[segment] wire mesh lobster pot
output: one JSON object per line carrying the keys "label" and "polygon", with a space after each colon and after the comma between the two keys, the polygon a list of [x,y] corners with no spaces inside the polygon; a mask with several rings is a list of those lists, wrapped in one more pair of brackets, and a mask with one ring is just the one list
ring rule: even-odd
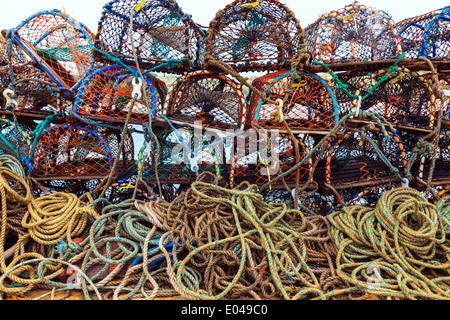
{"label": "wire mesh lobster pot", "polygon": [[107,140],[96,131],[67,123],[50,127],[42,132],[35,146],[33,146],[33,153],[30,157],[33,177],[59,177],[58,181],[84,177],[90,179],[96,178],[100,179],[109,174],[113,166],[113,156]]}
{"label": "wire mesh lobster pot", "polygon": [[[134,45],[137,58],[141,66],[146,69],[155,68],[162,72],[181,72],[202,66],[203,61],[204,43],[205,32],[191,19],[190,15],[185,14],[177,3],[172,0],[150,0],[143,3],[139,0],[115,0],[106,4],[103,8],[95,41],[96,48],[115,58],[120,59],[124,64],[135,65],[135,59],[133,49]],[[112,59],[101,54],[95,54],[96,59],[106,63]],[[131,17],[133,24],[132,36],[133,44],[130,39]]]}
{"label": "wire mesh lobster pot", "polygon": [[415,59],[420,57],[424,57],[435,60],[448,60],[450,57],[450,6],[429,12],[425,14],[403,20],[397,23],[398,31],[399,38],[400,36],[402,48],[408,58]]}
{"label": "wire mesh lobster pot", "polygon": [[14,122],[12,118],[10,119],[4,116],[0,117],[0,154],[9,154],[16,157],[20,160],[28,155],[30,149],[32,144],[32,134],[35,126],[34,123],[27,122],[21,121]]}
{"label": "wire mesh lobster pot", "polygon": [[217,13],[215,18],[210,23],[206,40],[205,64],[208,65],[207,60],[211,58],[227,64],[238,72],[275,70],[288,69],[292,58],[299,53],[303,40],[303,31],[293,12],[279,1],[273,0],[265,0],[253,2],[249,0],[238,0],[228,5]]}
{"label": "wire mesh lobster pot", "polygon": [[90,69],[93,61],[92,49],[94,45],[92,32],[85,26],[68,15],[58,10],[50,10],[36,13],[23,21],[15,28],[15,34],[19,37],[19,41],[23,42],[29,49],[26,51],[34,50],[33,54],[37,54],[51,69],[49,72],[61,87],[71,88],[81,79],[85,76]]}
{"label": "wire mesh lobster pot", "polygon": [[146,90],[133,104],[134,84],[137,84],[135,73],[120,66],[114,65],[97,69],[84,78],[76,94],[73,111],[74,114],[79,117],[89,117],[98,118],[102,120],[108,118],[114,120],[118,120],[125,121],[130,108],[132,108],[131,113],[130,122],[138,123],[152,119],[159,115],[163,107],[164,102],[167,89],[165,83],[149,73],[144,72],[143,76],[146,83],[142,85],[142,91]]}
{"label": "wire mesh lobster pot", "polygon": [[[270,100],[273,101],[280,99],[284,101],[283,108],[283,112],[284,118],[291,129],[302,129],[315,131],[319,131],[331,130],[336,122],[339,120],[339,106],[334,92],[327,81],[315,74],[301,73],[296,76],[291,72],[281,72],[271,73],[255,79],[252,84]],[[271,119],[271,115],[278,110],[274,103],[265,103],[263,99],[257,94],[252,92],[250,97],[249,116],[248,118],[249,122],[268,129],[273,128],[286,129],[283,125],[275,122]]]}
{"label": "wire mesh lobster pot", "polygon": [[375,206],[379,198],[384,191],[400,186],[407,175],[407,157],[402,144],[397,134],[388,128],[384,131],[377,125],[372,131],[362,128],[355,130],[345,130],[343,136],[332,143],[326,159],[325,176],[325,189],[328,189],[329,201],[335,209],[339,204],[354,205]]}
{"label": "wire mesh lobster pot", "polygon": [[339,83],[334,82],[333,85],[339,104],[340,117],[356,111],[358,100],[357,96],[361,97],[361,102],[360,109],[385,118],[384,122],[388,122],[395,126],[402,128],[431,130],[435,127],[440,107],[430,84],[424,77],[403,67],[397,67],[393,73],[386,69],[382,69],[372,72],[350,71],[339,74],[339,80],[347,87],[344,91]]}
{"label": "wire mesh lobster pot", "polygon": [[402,53],[401,43],[397,36],[397,31],[395,23],[390,16],[386,12],[354,2],[353,4],[348,5],[341,9],[332,11],[323,15],[313,23],[305,28],[305,39],[307,51],[311,54],[314,60],[329,63],[344,63],[383,60],[391,58]]}
{"label": "wire mesh lobster pot", "polygon": [[[56,112],[61,112],[66,108],[71,107],[71,101],[62,96],[50,78],[42,71],[28,63],[14,65],[10,68],[9,66],[0,67],[0,91],[3,92],[13,83],[15,98],[18,104],[17,109],[18,113],[24,112],[38,114],[52,114]],[[2,95],[0,97],[0,108],[5,108],[6,104],[6,98]],[[11,79],[11,69],[13,79]]]}
{"label": "wire mesh lobster pot", "polygon": [[164,109],[164,113],[171,122],[192,126],[196,122],[202,122],[203,127],[225,130],[230,129],[241,130],[245,127],[246,113],[246,103],[244,95],[235,82],[223,74],[207,71],[195,71],[179,78],[169,89]]}
{"label": "wire mesh lobster pot", "polygon": [[195,129],[188,127],[178,127],[176,130],[170,129],[163,130],[156,135],[159,143],[159,151],[154,140],[146,142],[145,154],[142,158],[143,173],[142,176],[144,180],[150,183],[154,183],[159,180],[163,184],[190,184],[196,180],[197,174],[205,172],[210,172],[227,181],[229,172],[226,163],[225,158],[224,143],[213,144],[212,140],[218,138],[214,134],[202,133],[202,130]]}
{"label": "wire mesh lobster pot", "polygon": [[[230,176],[231,185],[236,185],[243,181],[247,181],[253,184],[260,186],[268,183],[275,178],[291,169],[294,165],[302,160],[309,152],[306,142],[307,137],[296,137],[299,142],[297,151],[294,143],[287,134],[279,133],[275,130],[268,132],[263,130],[259,130],[259,137],[256,130],[247,130],[246,134],[237,136],[232,161]],[[308,178],[312,162],[311,157],[298,170],[298,179],[304,184]],[[293,186],[297,176],[297,171],[294,171],[283,178],[288,185]],[[283,182],[276,182],[271,187],[275,188],[284,187]]]}

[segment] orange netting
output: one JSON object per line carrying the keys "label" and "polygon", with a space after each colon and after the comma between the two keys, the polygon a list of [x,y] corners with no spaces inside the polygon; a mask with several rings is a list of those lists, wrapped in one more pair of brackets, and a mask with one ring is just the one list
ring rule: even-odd
{"label": "orange netting", "polygon": [[59,80],[63,80],[60,84],[62,87],[71,88],[90,70],[93,59],[92,53],[93,43],[93,34],[82,24],[66,14],[58,10],[52,10],[50,11],[43,11],[35,14],[23,21],[15,28],[15,32],[20,42],[27,46],[29,50],[36,54],[50,67],[54,74]]}
{"label": "orange netting", "polygon": [[111,150],[108,143],[103,136],[92,130],[69,124],[62,124],[53,126],[43,131],[34,149],[34,155],[30,162],[33,169],[32,173],[34,177],[55,177],[106,176],[110,171],[113,165],[113,158]]}

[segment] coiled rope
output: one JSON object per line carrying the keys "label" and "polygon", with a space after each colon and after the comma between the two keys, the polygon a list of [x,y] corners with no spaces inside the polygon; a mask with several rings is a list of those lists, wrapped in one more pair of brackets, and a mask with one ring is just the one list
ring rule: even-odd
{"label": "coiled rope", "polygon": [[407,188],[398,188],[384,193],[374,209],[357,206],[347,207],[333,213],[328,217],[332,225],[331,236],[339,249],[337,257],[337,272],[341,278],[367,292],[382,296],[396,297],[402,299],[450,299],[450,294],[448,288],[450,260],[448,242],[445,234],[449,231],[450,197],[443,198],[435,205],[429,203],[425,197],[415,189]]}

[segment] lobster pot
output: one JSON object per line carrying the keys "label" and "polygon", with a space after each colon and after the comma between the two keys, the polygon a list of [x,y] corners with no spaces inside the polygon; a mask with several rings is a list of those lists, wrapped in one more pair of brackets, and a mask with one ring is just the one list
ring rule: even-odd
{"label": "lobster pot", "polygon": [[228,180],[228,172],[226,164],[224,147],[224,143],[216,143],[220,138],[219,134],[210,133],[188,127],[180,127],[175,130],[171,129],[164,130],[158,133],[157,137],[159,144],[159,153],[155,141],[147,142],[142,149],[140,158],[145,159],[142,161],[143,171],[143,179],[148,182],[153,183],[159,179],[161,183],[184,184],[190,184],[196,180],[197,174],[204,172],[210,172],[217,176]]}
{"label": "lobster pot", "polygon": [[235,82],[223,74],[207,71],[198,71],[184,75],[179,78],[170,88],[167,97],[164,109],[164,113],[171,122],[179,124],[183,124],[192,126],[195,122],[201,122],[204,127],[225,130],[229,129],[238,130],[243,130],[245,125],[246,113],[246,103],[244,95]]}
{"label": "lobster pot", "polygon": [[337,207],[339,197],[346,205],[355,205],[374,206],[383,192],[390,189],[401,185],[401,179],[406,178],[407,168],[407,158],[402,144],[396,133],[389,130],[383,132],[380,128],[371,131],[363,129],[344,132],[343,136],[332,143],[326,159],[325,174],[326,189],[331,189],[326,184],[332,187],[340,196],[328,191],[334,196],[333,206]]}
{"label": "lobster pot", "polygon": [[[143,5],[141,0],[115,0],[106,4],[103,9],[98,28],[98,32],[95,39],[95,47],[109,55],[119,59],[126,64],[135,65],[135,54],[142,68],[158,68],[158,71],[181,72],[194,68],[201,67],[203,62],[205,31],[191,19],[190,15],[185,14],[177,3],[173,0],[153,0],[145,1]],[[96,55],[97,60],[107,62],[111,60],[103,55]],[[133,24],[130,39],[131,20]],[[176,64],[166,63],[170,61]]]}
{"label": "lobster pot", "polygon": [[305,29],[305,39],[307,51],[311,54],[314,60],[326,63],[338,63],[361,62],[389,59],[402,53],[400,41],[397,36],[397,32],[395,24],[390,15],[383,11],[354,2],[354,3],[337,10],[321,15],[320,18],[306,28]]}
{"label": "lobster pot", "polygon": [[408,58],[415,59],[420,57],[424,57],[435,60],[448,60],[450,56],[450,6],[401,21],[397,23],[398,35],[401,41],[402,48]]}
{"label": "lobster pot", "polygon": [[93,179],[101,179],[110,173],[113,165],[113,157],[107,140],[96,131],[80,126],[67,124],[53,126],[43,131],[33,149],[34,153],[31,160],[32,174],[35,177],[58,177],[62,180],[74,178]]}
{"label": "lobster pot", "polygon": [[[299,144],[298,149],[298,159],[296,159],[296,153],[294,144],[287,134],[279,133],[273,129],[270,133],[260,130],[259,137],[255,130],[248,130],[246,134],[237,137],[235,142],[233,159],[230,176],[231,185],[236,185],[243,181],[247,181],[253,184],[260,186],[269,182],[280,175],[283,174],[304,158],[309,152],[307,145],[304,142],[306,137],[298,137]],[[310,169],[312,162],[311,158],[300,167],[298,172],[300,181],[305,182],[309,176]],[[295,171],[284,177],[287,184],[293,186],[297,175]],[[284,187],[280,179],[273,187]]]}
{"label": "lobster pot", "polygon": [[[360,109],[377,115],[385,118],[384,122],[388,122],[399,127],[413,129],[425,129],[430,130],[435,127],[440,107],[436,100],[435,95],[432,89],[430,82],[416,72],[412,72],[407,69],[399,66],[391,75],[386,68],[373,72],[350,71],[345,73],[339,74],[340,81],[346,85],[348,92],[345,92],[337,82],[333,84],[339,104],[340,117],[356,111],[358,100],[355,96],[361,96],[361,102]],[[348,93],[355,95],[351,96]]]}
{"label": "lobster pot", "polygon": [[22,160],[22,158],[27,156],[31,147],[32,141],[32,133],[34,129],[34,123],[26,123],[22,121],[18,121],[15,125],[13,119],[9,119],[5,117],[0,117],[0,154],[8,154],[17,157],[19,157],[18,160]]}
{"label": "lobster pot", "polygon": [[[272,101],[280,99],[284,102],[282,110],[284,118],[291,129],[320,130],[331,130],[336,122],[339,120],[339,106],[334,92],[327,81],[315,74],[301,73],[295,76],[292,72],[275,72],[253,80],[253,84],[259,91],[264,93],[267,98]],[[286,129],[283,125],[271,120],[271,115],[277,112],[277,107],[272,103],[265,103],[261,97],[256,93],[252,92],[250,100],[249,115],[249,122],[268,129],[273,128]]]}
{"label": "lobster pot", "polygon": [[[37,114],[51,114],[61,112],[66,108],[71,107],[72,103],[55,90],[51,79],[43,72],[30,64],[20,64],[11,66],[15,85],[14,92],[17,97],[15,99],[18,104],[17,108],[18,112],[23,112]],[[0,67],[0,91],[2,92],[10,86],[11,80],[10,68],[8,66]],[[6,105],[6,100],[2,94],[0,97],[0,107],[3,109]]]}
{"label": "lobster pot", "polygon": [[51,68],[50,73],[62,80],[61,86],[66,87],[72,87],[87,74],[90,69],[93,58],[92,53],[93,45],[93,34],[88,28],[68,15],[58,10],[50,10],[36,13],[31,16],[20,23],[15,29],[16,34],[25,45],[29,46],[31,50]]}
{"label": "lobster pot", "polygon": [[[167,89],[165,83],[148,73],[143,74],[146,84],[142,83],[142,92],[142,96],[133,103],[133,95],[135,88],[140,82],[135,79],[135,75],[131,71],[120,66],[107,66],[92,72],[83,80],[77,92],[74,104],[73,112],[80,117],[91,117],[103,119],[109,118],[115,121],[120,120],[124,122],[131,107],[131,114],[130,121],[136,123],[141,123],[150,119],[154,119],[162,110]],[[137,92],[141,92],[138,88]]]}
{"label": "lobster pot", "polygon": [[226,63],[238,72],[288,69],[292,58],[299,53],[300,47],[303,42],[303,31],[293,12],[277,0],[264,0],[255,2],[248,0],[238,0],[228,5],[217,13],[215,19],[210,22],[206,40],[205,60],[212,58],[220,62]]}
{"label": "lobster pot", "polygon": [[12,41],[9,45],[7,40],[0,33],[0,66],[6,65],[10,65],[9,64],[11,58],[11,63],[14,65],[22,63],[26,63],[29,59],[19,47],[17,47]]}

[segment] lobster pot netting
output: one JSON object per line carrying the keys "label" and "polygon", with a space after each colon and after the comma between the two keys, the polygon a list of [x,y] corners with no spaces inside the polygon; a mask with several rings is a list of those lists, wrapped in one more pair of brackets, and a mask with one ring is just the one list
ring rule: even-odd
{"label": "lobster pot netting", "polygon": [[401,45],[397,35],[396,25],[390,16],[386,12],[359,4],[357,1],[343,8],[324,14],[320,18],[305,29],[305,39],[307,51],[312,54],[313,59],[327,63],[337,63],[360,62],[390,59],[391,58],[402,53]]}
{"label": "lobster pot netting", "polygon": [[[264,92],[265,96],[272,101],[279,99],[283,100],[283,114],[286,121],[291,129],[324,130],[331,130],[336,122],[339,120],[339,106],[334,92],[327,81],[314,74],[301,73],[296,77],[290,72],[275,72],[253,80],[253,84],[259,91]],[[253,92],[250,99],[249,114],[249,122],[256,124],[263,128],[272,128],[287,129],[281,124],[276,123],[271,120],[271,115],[278,110],[275,105],[271,103],[265,103],[261,97]]]}
{"label": "lobster pot netting", "polygon": [[[268,134],[263,133],[261,129],[259,138],[254,130],[249,130],[248,138],[244,135],[236,137],[236,143],[231,172],[231,184],[236,185],[243,181],[248,181],[259,186],[268,183],[276,177],[283,174],[304,158],[309,152],[306,144],[304,143],[305,137],[296,138],[299,142],[298,159],[296,159],[296,153],[294,144],[287,134],[280,134],[273,130]],[[299,177],[300,181],[305,182],[309,176],[312,161],[309,159],[299,169]],[[295,181],[297,174],[296,170],[283,178],[291,187]],[[282,182],[278,182],[274,187],[283,186]]]}
{"label": "lobster pot netting", "polygon": [[[51,79],[43,72],[29,64],[23,64],[19,65],[13,65],[12,68],[14,88],[14,92],[17,97],[18,109],[20,112],[37,113],[53,113],[62,111],[65,107],[64,106],[68,101],[55,90]],[[11,82],[11,77],[10,68],[6,66],[4,67],[0,67],[0,91],[2,92],[10,86]],[[0,97],[0,107],[3,108],[6,106],[6,100],[2,94]]]}
{"label": "lobster pot netting", "polygon": [[14,43],[10,43],[10,48],[8,42],[1,34],[0,36],[0,66],[5,65],[9,65],[11,58],[11,63],[14,65],[22,63],[26,63],[29,59],[23,52],[20,48],[18,48]]}
{"label": "lobster pot netting", "polygon": [[[153,183],[159,179],[161,183],[189,184],[195,181],[197,176],[195,170],[199,174],[203,172],[210,172],[227,180],[228,170],[226,170],[224,144],[220,140],[219,134],[205,132],[187,127],[180,127],[175,130],[169,129],[161,131],[157,136],[160,147],[158,151],[155,141],[147,142],[148,146],[143,163],[143,179],[148,182]],[[154,167],[157,162],[157,168]]]}
{"label": "lobster pot netting", "polygon": [[35,197],[42,196],[46,194],[50,194],[60,192],[72,193],[80,197],[86,193],[91,192],[100,184],[101,180],[97,179],[70,180],[40,179],[39,182],[41,186],[39,187],[34,186],[33,191]]}
{"label": "lobster pot netting", "polygon": [[22,158],[27,156],[31,147],[32,141],[32,134],[35,126],[34,123],[26,123],[22,121],[18,121],[16,126],[13,120],[2,116],[0,119],[0,154],[9,154],[13,156],[18,157],[19,155],[18,161],[22,156]]}
{"label": "lobster pot netting", "polygon": [[[176,2],[172,0],[149,0],[136,12],[135,7],[142,1],[138,0],[116,0],[108,3],[104,6],[95,41],[95,47],[119,59],[126,64],[135,65],[135,54],[141,66],[148,69],[158,67],[158,71],[185,71],[193,67],[198,67],[202,65],[203,57],[205,32],[192,20],[190,16],[184,13]],[[130,20],[133,9],[133,22],[132,39],[136,51],[134,54],[130,36]],[[97,59],[107,61],[109,59],[96,54]],[[169,61],[174,61],[182,64],[178,66],[170,65]]]}
{"label": "lobster pot netting", "polygon": [[358,131],[347,131],[342,138],[332,143],[326,159],[325,182],[332,187],[338,192],[339,196],[334,198],[333,205],[338,206],[338,197],[347,205],[357,205],[374,206],[383,192],[395,187],[400,187],[402,179],[406,176],[407,168],[407,158],[401,142],[396,133],[389,131],[383,132],[380,130],[369,131],[362,129]]}
{"label": "lobster pot netting", "polygon": [[138,83],[131,71],[119,66],[108,66],[96,70],[91,73],[84,79],[79,88],[76,95],[73,112],[77,115],[82,117],[87,116],[98,118],[110,118],[125,121],[130,108],[132,108],[130,122],[134,123],[139,122],[148,121],[150,116],[152,120],[161,112],[164,102],[167,89],[164,82],[149,74],[143,74],[146,84],[142,84],[142,91],[145,90],[147,101],[143,92],[141,97],[133,103],[134,83]]}
{"label": "lobster pot netting", "polygon": [[[396,126],[431,130],[435,125],[435,121],[439,110],[434,93],[429,82],[417,73],[404,68],[397,68],[394,74],[389,74],[386,69],[379,70],[374,72],[348,72],[339,74],[340,81],[343,82],[347,89],[351,94],[361,96],[361,109],[383,117],[390,123]],[[340,84],[335,83],[333,84],[339,104],[340,117],[344,116],[356,110],[357,100],[346,92],[340,88]]]}
{"label": "lobster pot netting", "polygon": [[179,122],[192,125],[197,121],[201,121],[203,126],[207,128],[225,129],[237,129],[241,130],[245,127],[246,111],[246,103],[245,98],[242,92],[232,80],[223,74],[204,71],[196,71],[179,78],[170,88],[168,93],[164,110],[165,115],[173,122]]}
{"label": "lobster pot netting", "polygon": [[109,174],[113,165],[113,158],[107,141],[95,131],[78,126],[67,124],[53,126],[43,131],[34,148],[34,153],[31,161],[31,165],[33,169],[32,175],[35,177],[78,177],[82,176],[90,178],[98,177],[100,179]]}
{"label": "lobster pot netting", "polygon": [[215,19],[210,22],[206,40],[206,49],[205,60],[211,58],[229,65],[238,72],[288,69],[290,65],[290,60],[298,53],[303,42],[303,31],[293,12],[277,0],[265,0],[254,2],[247,0],[238,0],[228,5],[217,13]]}
{"label": "lobster pot netting", "polygon": [[42,11],[31,16],[19,24],[15,29],[16,34],[33,48],[39,57],[51,67],[52,71],[62,79],[68,87],[74,86],[76,82],[83,78],[90,69],[93,58],[92,54],[93,44],[93,34],[81,23],[66,14],[56,10]]}
{"label": "lobster pot netting", "polygon": [[450,6],[401,21],[397,23],[398,33],[401,40],[402,49],[406,53],[406,57],[413,59],[424,57],[436,60],[448,60],[450,56]]}

